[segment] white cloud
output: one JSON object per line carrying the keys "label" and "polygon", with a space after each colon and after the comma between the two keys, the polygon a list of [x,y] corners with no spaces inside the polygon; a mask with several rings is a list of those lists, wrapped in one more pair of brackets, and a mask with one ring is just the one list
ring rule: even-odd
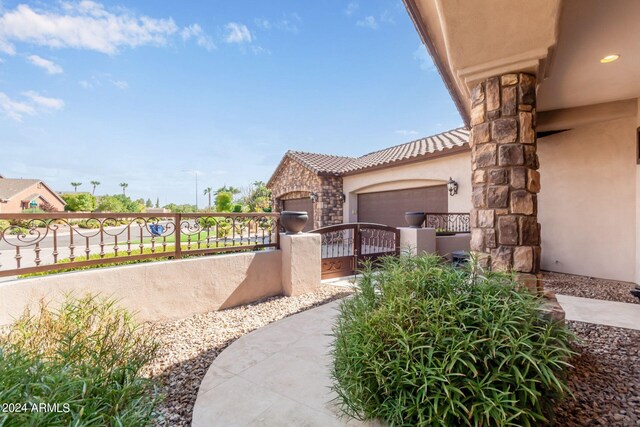
{"label": "white cloud", "polygon": [[135,47],[145,45],[163,45],[167,43],[168,37],[177,32],[178,28],[172,19],[156,19],[143,15],[139,16],[123,8],[119,8],[114,12],[108,11],[102,4],[85,0],[78,3],[62,3],[62,10],[38,10],[24,4],[18,5],[15,9],[5,11],[0,17],[0,51],[9,54],[16,54],[13,42],[17,41],[55,48],[71,48],[91,50],[108,54],[115,54],[123,47]]}
{"label": "white cloud", "polygon": [[0,108],[4,113],[8,117],[16,121],[21,122],[24,115],[35,115],[36,111],[34,107],[23,102],[13,100],[9,96],[2,92],[0,92]]}
{"label": "white cloud", "polygon": [[366,17],[356,22],[358,23],[355,23],[359,26],[372,29],[375,30],[378,28],[378,23],[374,16],[367,16]]}
{"label": "white cloud", "polygon": [[395,133],[404,136],[413,136],[418,135],[418,132],[414,130],[409,130],[403,129],[401,130],[396,130]]}
{"label": "white cloud", "polygon": [[213,51],[216,47],[216,46],[211,37],[204,32],[199,24],[193,24],[182,29],[180,34],[184,42],[192,38],[195,39],[197,44],[202,47],[209,51]]}
{"label": "white cloud", "polygon": [[36,105],[48,109],[58,110],[64,107],[64,101],[60,99],[56,98],[52,98],[43,96],[34,91],[27,91],[22,94],[29,98]]}
{"label": "white cloud", "polygon": [[253,39],[251,34],[249,30],[245,25],[232,22],[226,25],[225,28],[226,34],[224,39],[226,43],[235,43],[239,44],[246,43],[251,43]]}
{"label": "white cloud", "polygon": [[81,87],[85,89],[89,89],[93,88],[93,85],[89,82],[86,80],[82,80],[77,83],[81,86]]}
{"label": "white cloud", "polygon": [[420,44],[414,52],[413,55],[414,60],[419,61],[421,70],[430,71],[435,71],[436,69],[431,58],[428,53],[424,45]]}
{"label": "white cloud", "polygon": [[385,23],[391,24],[395,24],[395,20],[393,14],[387,10],[384,10],[380,15],[380,19],[379,17],[380,22]]}
{"label": "white cloud", "polygon": [[59,74],[64,72],[61,66],[50,60],[48,60],[37,55],[31,55],[26,58],[29,62],[36,66],[44,69],[50,74]]}
{"label": "white cloud", "polygon": [[24,116],[34,116],[43,111],[56,110],[63,108],[64,104],[63,100],[55,98],[51,98],[43,96],[34,91],[28,91],[21,94],[27,99],[23,100],[17,100],[13,99],[3,92],[0,92],[0,110],[5,116],[18,122],[22,122]]}
{"label": "white cloud", "polygon": [[296,34],[300,31],[298,26],[302,20],[298,14],[294,12],[283,18],[279,20],[270,20],[262,18],[253,19],[256,27],[262,30],[268,31],[273,29],[285,32],[288,32]]}
{"label": "white cloud", "polygon": [[345,14],[348,16],[350,16],[354,13],[359,9],[359,5],[358,2],[353,1],[355,2],[350,2],[345,10]]}
{"label": "white cloud", "polygon": [[122,81],[118,80],[120,81],[112,81],[113,85],[117,87],[118,89],[125,90],[128,88],[128,84],[126,81]]}

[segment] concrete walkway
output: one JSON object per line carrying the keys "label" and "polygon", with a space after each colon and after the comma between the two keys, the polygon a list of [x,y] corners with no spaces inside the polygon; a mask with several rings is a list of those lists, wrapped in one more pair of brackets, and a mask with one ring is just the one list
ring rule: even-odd
{"label": "concrete walkway", "polygon": [[215,359],[202,382],[195,405],[192,423],[193,427],[220,426],[356,426],[372,425],[353,421],[341,420],[335,407],[331,402],[335,395],[331,391],[330,368],[331,360],[329,353],[332,339],[329,335],[336,316],[339,302],[336,301],[278,321],[242,337],[233,343]]}
{"label": "concrete walkway", "polygon": [[[233,343],[214,360],[201,385],[194,408],[193,427],[219,426],[362,426],[370,424],[340,419],[337,409],[331,402],[335,395],[330,389],[330,371],[331,359],[329,353],[332,339],[329,335],[337,314],[338,301],[272,323],[243,337]],[[605,301],[557,295],[558,300],[566,312],[566,319],[640,330],[640,305]],[[335,285],[350,286],[349,280],[335,280]]]}
{"label": "concrete walkway", "polygon": [[617,302],[561,295],[556,295],[558,301],[565,311],[566,320],[570,320],[611,326],[631,329],[640,330],[640,305],[636,304]]}

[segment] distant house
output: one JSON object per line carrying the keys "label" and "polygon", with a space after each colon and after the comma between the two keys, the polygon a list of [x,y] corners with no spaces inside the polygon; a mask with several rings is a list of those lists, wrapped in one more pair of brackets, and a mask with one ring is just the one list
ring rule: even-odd
{"label": "distant house", "polygon": [[422,211],[434,213],[470,212],[471,186],[462,186],[456,196],[448,194],[447,183],[450,177],[462,182],[471,179],[468,138],[470,132],[463,127],[445,132],[356,157],[349,157],[290,151],[286,153],[267,184],[272,191],[273,205],[276,211],[291,210],[309,212],[309,219],[305,231],[315,228],[347,222],[369,222],[395,226],[405,226],[404,214],[408,211]]}
{"label": "distant house", "polygon": [[48,187],[43,181],[35,179],[15,179],[5,178],[0,175],[0,213],[20,213],[26,209],[35,208],[51,211],[63,211],[65,206],[64,200]]}

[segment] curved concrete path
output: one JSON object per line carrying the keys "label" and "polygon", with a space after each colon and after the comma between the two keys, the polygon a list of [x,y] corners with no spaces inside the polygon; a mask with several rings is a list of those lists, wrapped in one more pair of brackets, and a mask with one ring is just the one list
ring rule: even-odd
{"label": "curved concrete path", "polygon": [[[268,325],[238,339],[216,358],[203,379],[195,404],[192,425],[196,427],[225,426],[357,426],[373,425],[350,420],[341,419],[336,408],[331,402],[336,395],[330,391],[330,346],[333,340],[329,335],[336,317],[339,300],[316,308],[303,312]],[[605,301],[557,295],[558,300],[565,310],[567,319],[627,328],[640,329],[640,305]]]}
{"label": "curved concrete path", "polygon": [[339,300],[275,322],[242,337],[233,343],[216,358],[203,379],[195,404],[192,423],[193,427],[224,426],[356,426],[372,425],[339,418],[337,409],[331,402],[335,395],[331,392],[330,368],[331,360],[329,353],[332,339],[329,335],[336,316]]}

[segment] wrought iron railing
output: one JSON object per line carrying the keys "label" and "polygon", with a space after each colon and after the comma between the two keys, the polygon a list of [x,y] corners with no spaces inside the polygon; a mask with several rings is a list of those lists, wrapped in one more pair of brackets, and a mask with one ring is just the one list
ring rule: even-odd
{"label": "wrought iron railing", "polygon": [[178,259],[188,256],[279,248],[279,214],[275,213],[207,213],[170,214],[118,213],[90,213],[0,214],[0,220],[9,221],[9,225],[0,226],[0,277],[99,265],[126,263],[133,261],[153,259]]}
{"label": "wrought iron railing", "polygon": [[434,228],[440,232],[449,233],[470,233],[470,213],[426,213],[425,226],[427,228]]}

